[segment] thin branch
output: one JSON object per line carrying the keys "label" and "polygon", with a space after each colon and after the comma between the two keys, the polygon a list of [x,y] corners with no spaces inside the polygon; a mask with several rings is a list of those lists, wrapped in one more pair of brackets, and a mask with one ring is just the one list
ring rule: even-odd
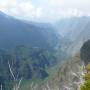
{"label": "thin branch", "polygon": [[10,64],[8,60],[8,64],[10,72],[15,82],[16,79],[13,72]]}
{"label": "thin branch", "polygon": [[22,77],[19,81],[18,86],[17,84],[16,90],[19,90],[22,80]]}
{"label": "thin branch", "polygon": [[2,87],[2,83],[1,86],[1,90],[3,90]]}
{"label": "thin branch", "polygon": [[[8,60],[8,64],[10,72],[15,82],[16,81],[17,82],[13,89],[15,90],[19,90],[22,80],[22,77],[19,81],[18,83],[18,80],[16,78],[12,69],[9,61]],[[1,90],[2,90],[2,89],[1,88]]]}

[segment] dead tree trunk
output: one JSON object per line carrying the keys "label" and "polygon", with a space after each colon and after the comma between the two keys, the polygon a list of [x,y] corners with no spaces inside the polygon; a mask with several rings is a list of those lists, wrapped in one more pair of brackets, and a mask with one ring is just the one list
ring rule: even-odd
{"label": "dead tree trunk", "polygon": [[[14,88],[13,86],[13,90],[19,90],[19,89],[21,85],[21,83],[23,78],[21,77],[19,81],[14,74],[14,73],[11,66],[9,61],[8,60],[8,64],[11,75],[12,76],[15,83]],[[2,89],[1,88],[1,90],[2,90]]]}

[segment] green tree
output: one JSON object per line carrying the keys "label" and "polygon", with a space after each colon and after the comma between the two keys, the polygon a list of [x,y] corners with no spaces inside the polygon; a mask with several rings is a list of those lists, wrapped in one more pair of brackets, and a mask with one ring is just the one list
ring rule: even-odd
{"label": "green tree", "polygon": [[83,78],[84,79],[84,83],[80,86],[80,90],[90,90],[90,63],[85,67],[86,73],[84,73]]}

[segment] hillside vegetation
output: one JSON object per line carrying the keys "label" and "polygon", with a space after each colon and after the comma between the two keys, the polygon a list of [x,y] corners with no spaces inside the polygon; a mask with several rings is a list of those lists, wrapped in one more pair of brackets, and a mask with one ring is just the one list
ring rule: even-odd
{"label": "hillside vegetation", "polygon": [[81,83],[84,83],[80,86],[80,90],[90,90],[90,62],[85,68],[86,73],[85,71],[83,77],[84,81]]}

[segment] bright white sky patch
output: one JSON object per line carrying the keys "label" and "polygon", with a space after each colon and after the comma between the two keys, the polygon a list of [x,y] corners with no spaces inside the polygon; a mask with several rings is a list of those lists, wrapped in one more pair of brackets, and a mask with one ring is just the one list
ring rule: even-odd
{"label": "bright white sky patch", "polygon": [[19,18],[30,20],[52,20],[50,21],[56,20],[60,18],[70,17],[75,16],[88,16],[86,15],[90,16],[90,0],[0,0],[0,10],[1,10],[13,16],[15,16]]}
{"label": "bright white sky patch", "polygon": [[17,0],[3,0],[5,1],[0,1],[0,10],[1,10],[5,12],[10,15],[25,19],[37,19],[41,17],[42,15],[42,8],[38,7],[36,7],[32,4],[31,0],[27,1],[26,2],[22,0],[23,1]]}

